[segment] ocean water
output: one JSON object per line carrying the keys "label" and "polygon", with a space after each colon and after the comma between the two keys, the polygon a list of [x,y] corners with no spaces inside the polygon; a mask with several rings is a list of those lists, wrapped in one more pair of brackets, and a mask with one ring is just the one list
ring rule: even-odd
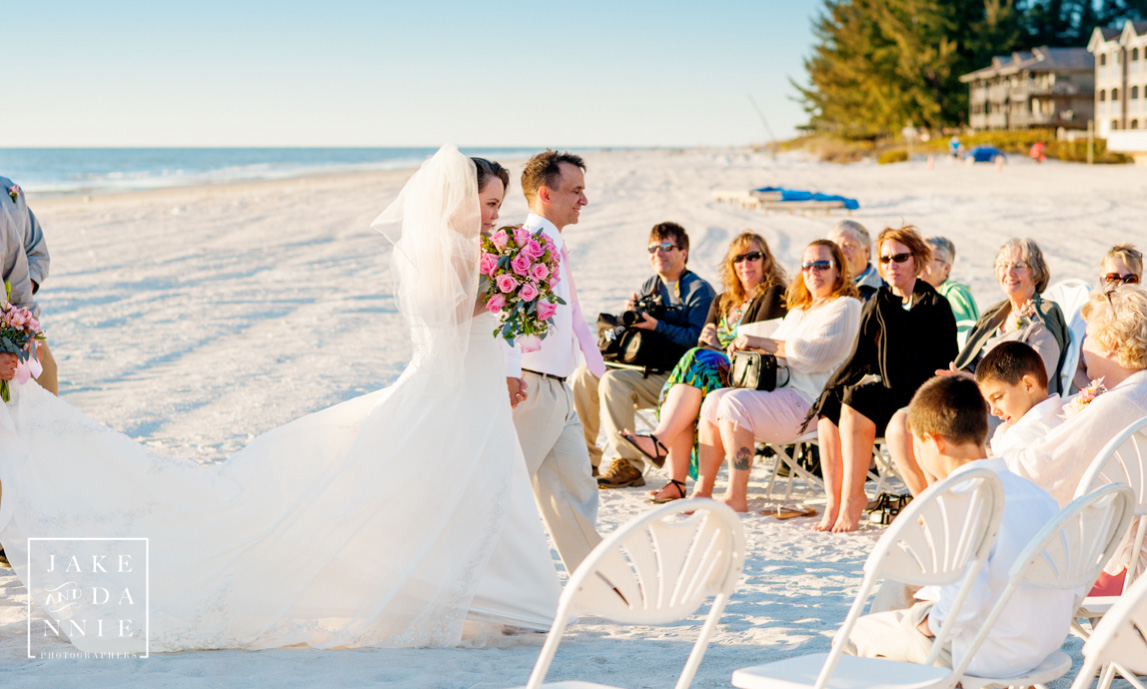
{"label": "ocean water", "polygon": [[[10,178],[30,193],[45,195],[63,195],[113,191],[125,191],[238,181],[288,178],[323,172],[413,169],[435,152],[435,148],[0,148],[0,175]],[[494,159],[522,158],[537,152],[538,148],[462,148],[463,153]]]}

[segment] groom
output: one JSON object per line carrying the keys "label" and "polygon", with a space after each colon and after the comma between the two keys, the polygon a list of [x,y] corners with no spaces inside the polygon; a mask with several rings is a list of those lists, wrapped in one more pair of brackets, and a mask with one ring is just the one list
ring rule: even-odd
{"label": "groom", "polygon": [[575,411],[572,391],[566,380],[578,366],[577,350],[581,350],[590,369],[598,368],[597,375],[604,373],[604,364],[579,306],[561,231],[567,226],[578,223],[580,209],[588,203],[584,190],[584,161],[576,155],[548,150],[531,158],[523,169],[521,184],[531,212],[523,225],[532,232],[541,228],[562,256],[556,294],[567,303],[558,306],[550,333],[541,341],[541,350],[522,354],[519,347],[506,348],[506,373],[516,428],[532,483],[538,507],[566,568],[571,574],[601,539],[595,528],[598,503],[598,487],[592,475],[582,424]]}

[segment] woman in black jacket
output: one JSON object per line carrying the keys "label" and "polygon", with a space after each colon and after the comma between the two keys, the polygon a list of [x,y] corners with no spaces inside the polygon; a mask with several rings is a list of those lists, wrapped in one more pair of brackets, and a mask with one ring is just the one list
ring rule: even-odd
{"label": "woman in black jacket", "polygon": [[859,334],[851,356],[831,378],[809,415],[817,418],[821,465],[825,481],[827,502],[825,512],[817,530],[839,532],[854,531],[868,503],[864,485],[876,436],[881,435],[895,411],[907,405],[915,391],[940,368],[945,368],[957,353],[956,324],[948,301],[918,276],[931,259],[931,249],[912,226],[886,228],[876,241],[880,272],[886,283],[864,306]]}
{"label": "woman in black jacket", "polygon": [[652,501],[659,503],[685,497],[685,476],[687,472],[696,477],[696,423],[704,397],[712,390],[726,387],[729,365],[726,349],[736,336],[739,325],[783,317],[786,313],[784,294],[787,283],[786,277],[763,237],[747,230],[734,238],[720,267],[724,292],[714,299],[697,346],[682,356],[663,387],[658,406],[658,425],[651,433],[638,435],[626,429],[621,435],[660,467],[669,460],[673,479],[660,490],[651,492]]}

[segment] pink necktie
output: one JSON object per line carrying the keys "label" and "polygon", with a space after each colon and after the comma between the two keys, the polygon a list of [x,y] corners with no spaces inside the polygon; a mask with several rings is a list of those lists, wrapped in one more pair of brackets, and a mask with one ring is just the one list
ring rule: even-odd
{"label": "pink necktie", "polygon": [[569,261],[567,249],[564,244],[561,250],[561,259],[566,268],[566,274],[568,279],[574,332],[586,362],[588,370],[599,378],[606,372],[605,364],[595,340],[590,331],[580,307]]}

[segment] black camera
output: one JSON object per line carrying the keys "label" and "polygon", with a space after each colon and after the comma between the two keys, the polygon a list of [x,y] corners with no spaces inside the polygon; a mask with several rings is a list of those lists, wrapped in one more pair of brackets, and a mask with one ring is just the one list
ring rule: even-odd
{"label": "black camera", "polygon": [[625,311],[621,314],[621,321],[626,326],[632,326],[636,323],[642,321],[642,314],[648,313],[651,318],[660,319],[664,316],[665,308],[660,294],[655,294],[642,297],[636,302],[633,309]]}

